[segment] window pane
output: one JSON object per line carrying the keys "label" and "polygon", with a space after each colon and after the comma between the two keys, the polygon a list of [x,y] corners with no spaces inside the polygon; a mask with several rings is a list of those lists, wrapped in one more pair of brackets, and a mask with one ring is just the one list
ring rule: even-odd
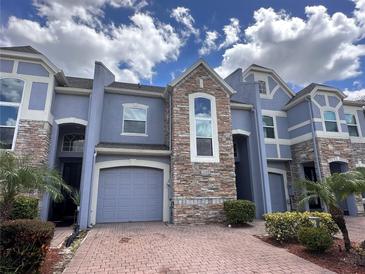
{"label": "window pane", "polygon": [[126,133],[137,133],[144,134],[146,133],[145,128],[145,126],[146,122],[142,121],[133,121],[125,120],[124,123],[124,128],[123,132]]}
{"label": "window pane", "polygon": [[265,138],[275,138],[274,128],[270,127],[266,127],[265,126],[264,131]]}
{"label": "window pane", "polygon": [[338,123],[334,122],[325,121],[326,131],[333,132],[338,132],[337,124]]}
{"label": "window pane", "polygon": [[200,119],[196,120],[196,136],[199,137],[212,137],[212,128],[211,121],[209,120],[198,120]]}
{"label": "window pane", "polygon": [[358,137],[359,136],[357,128],[357,126],[348,126],[349,135],[352,136]]}
{"label": "window pane", "polygon": [[258,81],[259,85],[259,93],[264,94],[266,94],[266,85],[265,81]]}
{"label": "window pane", "polygon": [[212,143],[212,139],[210,138],[197,138],[197,155],[200,156],[212,156],[213,154]]}
{"label": "window pane", "polygon": [[327,120],[336,121],[336,116],[334,112],[330,111],[325,111],[324,114],[324,119]]}
{"label": "window pane", "polygon": [[354,115],[352,114],[345,114],[347,124],[356,124],[356,120]]}
{"label": "window pane", "polygon": [[0,101],[9,102],[13,102],[20,103],[21,101],[24,83],[22,80],[16,79],[7,78],[5,79],[0,79]]}
{"label": "window pane", "polygon": [[73,152],[81,152],[83,151],[84,139],[84,135],[82,134],[69,134],[64,136],[62,151]]}
{"label": "window pane", "polygon": [[0,125],[5,126],[13,126],[15,127],[17,119],[18,107],[8,106],[0,106]]}
{"label": "window pane", "polygon": [[12,144],[15,128],[8,128],[0,127],[0,149],[10,149],[12,148]]}
{"label": "window pane", "polygon": [[145,109],[137,108],[132,108],[126,107],[124,113],[125,116],[124,117],[125,120],[131,120],[146,121],[146,111]]}
{"label": "window pane", "polygon": [[273,122],[273,118],[269,116],[263,116],[263,122],[264,126],[274,126]]}
{"label": "window pane", "polygon": [[209,99],[205,98],[195,98],[194,102],[195,108],[195,116],[198,117],[205,117],[210,118],[211,116],[211,102]]}

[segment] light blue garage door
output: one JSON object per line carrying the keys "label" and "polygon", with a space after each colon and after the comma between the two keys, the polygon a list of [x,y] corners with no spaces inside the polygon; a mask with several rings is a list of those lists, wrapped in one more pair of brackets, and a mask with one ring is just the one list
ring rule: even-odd
{"label": "light blue garage door", "polygon": [[285,193],[283,175],[275,173],[269,173],[270,191],[272,210],[274,212],[283,212],[287,210]]}
{"label": "light blue garage door", "polygon": [[162,170],[149,168],[131,167],[120,167],[102,170],[100,173],[98,195],[96,221],[97,223],[120,222],[147,221],[158,221],[162,220],[163,204],[163,174]]}

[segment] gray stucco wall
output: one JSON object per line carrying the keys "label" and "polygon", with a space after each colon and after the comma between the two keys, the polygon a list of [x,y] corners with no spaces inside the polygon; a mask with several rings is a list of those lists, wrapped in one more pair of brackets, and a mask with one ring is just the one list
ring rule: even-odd
{"label": "gray stucco wall", "polygon": [[89,97],[87,96],[72,95],[60,94],[56,93],[55,98],[53,104],[53,108],[52,112],[55,119],[66,118],[72,117],[85,120],[87,121],[88,119],[89,101]]}
{"label": "gray stucco wall", "polygon": [[[121,95],[119,94],[105,93],[100,136],[100,142],[121,143],[130,143],[153,144],[164,144],[164,102],[162,98],[152,98],[137,96]],[[123,103],[136,103],[146,105],[148,106],[147,115],[147,136],[131,136],[121,135],[122,131],[123,113]]]}
{"label": "gray stucco wall", "polygon": [[310,119],[309,109],[308,106],[308,102],[306,101],[304,101],[296,105],[287,111],[288,119],[288,127],[291,127],[308,120]]}
{"label": "gray stucco wall", "polygon": [[231,109],[232,121],[232,129],[241,129],[250,132],[251,130],[251,112],[247,110],[241,110],[233,109],[232,111]]}
{"label": "gray stucco wall", "polygon": [[262,109],[269,110],[282,110],[283,108],[287,103],[289,101],[291,97],[288,96],[281,87],[275,92],[274,97],[271,99],[267,99],[261,98],[261,103]]}

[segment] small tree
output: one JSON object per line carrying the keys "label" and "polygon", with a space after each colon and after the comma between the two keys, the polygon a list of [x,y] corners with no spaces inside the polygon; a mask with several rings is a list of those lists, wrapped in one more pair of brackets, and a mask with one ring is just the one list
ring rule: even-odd
{"label": "small tree", "polygon": [[15,198],[20,193],[36,191],[44,192],[48,192],[53,200],[58,201],[63,200],[62,190],[69,192],[70,190],[69,186],[65,183],[57,170],[52,170],[42,167],[36,167],[32,166],[26,157],[17,156],[11,152],[4,152],[0,152],[0,191],[1,219],[5,220],[9,219]]}
{"label": "small tree", "polygon": [[307,180],[301,180],[297,184],[306,190],[299,203],[303,205],[306,202],[313,198],[320,198],[322,202],[326,205],[330,214],[342,233],[345,247],[348,252],[351,248],[351,243],[345,221],[344,215],[339,203],[345,199],[350,195],[355,194],[360,194],[365,191],[365,168],[358,168],[354,171],[343,173],[336,173],[318,182],[315,182]]}

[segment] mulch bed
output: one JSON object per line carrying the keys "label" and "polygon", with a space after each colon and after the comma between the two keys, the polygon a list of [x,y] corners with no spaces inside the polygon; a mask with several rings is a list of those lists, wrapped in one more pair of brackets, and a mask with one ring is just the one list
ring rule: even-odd
{"label": "mulch bed", "polygon": [[56,248],[53,248],[48,250],[44,261],[41,267],[40,272],[42,274],[49,274],[53,273],[54,266],[62,260],[62,256],[60,253],[59,255],[60,249]]}
{"label": "mulch bed", "polygon": [[345,252],[343,241],[339,239],[335,239],[332,247],[323,254],[313,253],[309,252],[302,246],[298,243],[293,242],[281,244],[276,241],[268,236],[255,236],[265,242],[278,247],[287,249],[291,253],[320,266],[327,269],[337,273],[350,274],[358,274],[365,273],[365,267],[357,266],[355,263],[355,255],[351,253]]}

